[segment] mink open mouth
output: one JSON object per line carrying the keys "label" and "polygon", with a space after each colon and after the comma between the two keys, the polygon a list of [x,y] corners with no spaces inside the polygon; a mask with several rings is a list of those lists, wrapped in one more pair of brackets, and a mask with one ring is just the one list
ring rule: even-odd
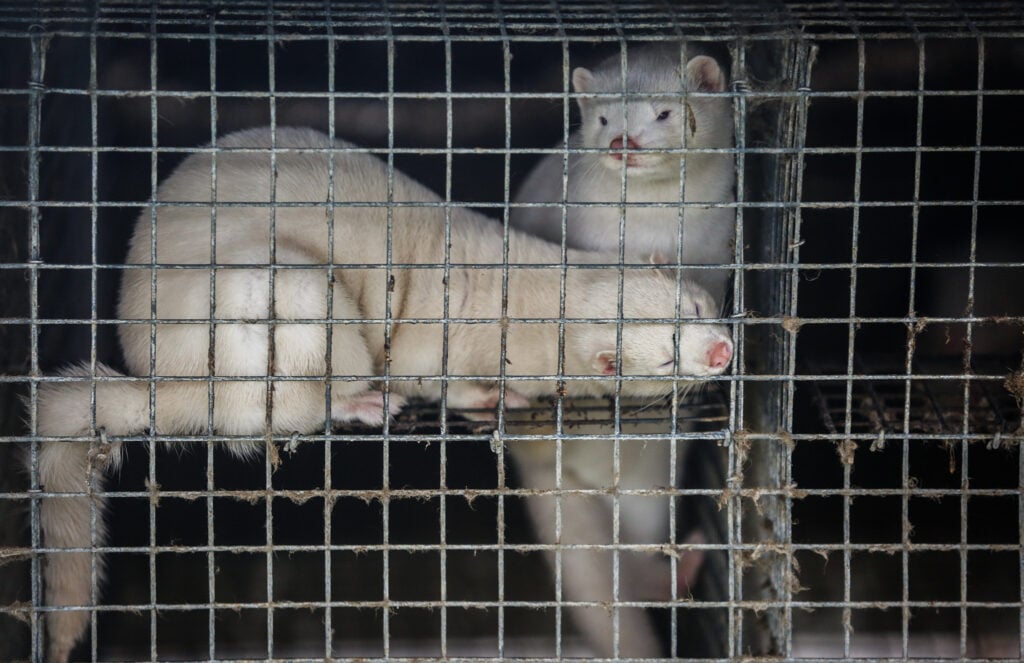
{"label": "mink open mouth", "polygon": [[[641,162],[639,157],[633,155],[629,155],[624,158],[627,169],[633,169],[644,168],[645,164]],[[610,168],[615,169],[621,169],[621,165],[623,160],[620,156],[621,155],[614,154],[609,155],[607,163]]]}

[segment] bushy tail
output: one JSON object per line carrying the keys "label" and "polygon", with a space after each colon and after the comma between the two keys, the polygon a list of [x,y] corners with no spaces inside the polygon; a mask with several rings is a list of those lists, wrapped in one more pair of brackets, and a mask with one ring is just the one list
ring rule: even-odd
{"label": "bushy tail", "polygon": [[[50,549],[73,548],[86,549],[105,544],[106,530],[103,518],[105,500],[101,490],[104,472],[120,463],[121,452],[119,444],[105,444],[99,437],[94,441],[43,440],[38,455],[39,484],[46,497],[41,501],[40,518],[44,546]],[[80,437],[102,429],[111,435],[128,435],[144,431],[149,425],[149,389],[145,382],[106,382],[101,378],[121,375],[107,366],[97,365],[95,388],[95,422],[93,418],[91,372],[88,366],[76,366],[62,371],[61,376],[86,378],[80,381],[43,383],[38,390],[38,433],[44,437]],[[51,606],[91,606],[92,567],[91,560],[94,552],[51,552],[47,556],[44,574],[46,605]],[[48,662],[66,663],[75,645],[81,638],[88,622],[88,610],[50,612],[47,616]],[[92,508],[96,510],[95,538],[92,533]],[[102,576],[102,559],[97,559],[97,575]]]}

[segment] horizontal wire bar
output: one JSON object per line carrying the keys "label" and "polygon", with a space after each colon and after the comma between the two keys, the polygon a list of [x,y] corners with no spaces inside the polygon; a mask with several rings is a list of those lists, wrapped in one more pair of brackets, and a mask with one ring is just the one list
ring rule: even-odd
{"label": "horizontal wire bar", "polygon": [[[184,443],[244,443],[254,442],[264,444],[268,441],[284,444],[294,441],[369,442],[413,442],[425,444],[442,439],[452,442],[493,442],[493,434],[435,434],[420,432],[414,434],[390,433],[383,435],[378,432],[371,433],[298,436],[277,434],[232,435],[205,434],[189,437],[170,435],[109,436],[110,440],[125,442]],[[564,441],[604,441],[622,439],[654,441],[661,440],[718,440],[724,442],[728,434],[724,432],[713,432],[662,434],[621,433],[615,434],[576,434],[563,432],[559,434],[500,434],[501,442],[532,441],[558,439]],[[777,434],[744,433],[745,437],[752,441],[794,442],[811,441],[826,443],[853,441],[876,442],[880,437],[879,433],[852,433],[787,433],[784,437]],[[955,433],[949,432],[903,433],[885,431],[884,436],[885,441],[916,440],[939,443],[953,441],[993,443],[995,433]],[[98,437],[94,435],[64,436],[22,436],[0,436],[0,444],[23,444],[35,441],[94,442]],[[1024,441],[1024,432],[1014,433],[998,433],[999,441],[1008,445]],[[399,428],[400,424],[392,424],[392,428]]]}
{"label": "horizontal wire bar", "polygon": [[[856,316],[852,317],[792,318],[752,317],[706,318],[510,318],[389,318],[324,319],[314,318],[259,318],[251,319],[229,318],[158,318],[152,320],[91,318],[0,318],[0,325],[62,325],[87,324],[119,326],[165,324],[234,324],[257,325],[278,324],[329,324],[333,325],[396,324],[528,324],[615,324],[619,322],[630,324],[740,325],[745,327],[763,325],[825,325],[850,323],[919,325],[969,323],[1024,324],[1024,316],[995,315],[962,317],[878,317]],[[71,377],[51,376],[58,381],[80,381],[84,377]],[[312,379],[300,376],[279,376],[283,379]],[[98,376],[99,379],[123,379],[123,376]],[[726,379],[730,376],[710,376],[711,380]],[[862,376],[875,378],[877,374],[863,373]],[[1,382],[13,376],[0,376]],[[901,378],[917,376],[902,374]],[[746,379],[741,376],[732,376],[737,379]]]}
{"label": "horizontal wire bar", "polygon": [[[460,100],[478,101],[497,100],[523,100],[576,101],[589,99],[630,100],[650,100],[655,99],[678,100],[683,96],[678,92],[533,92],[523,91],[505,92],[481,90],[442,92],[438,91],[396,91],[391,93],[372,91],[299,91],[275,90],[273,96],[278,99],[337,100],[435,100],[439,101]],[[1017,97],[1024,93],[1024,88],[998,88],[979,90],[950,89],[904,90],[816,90],[805,88],[794,90],[745,88],[737,91],[710,92],[686,91],[685,98],[743,98],[756,101],[810,99],[847,99],[853,101],[869,99],[888,99]],[[27,95],[38,92],[54,95],[109,97],[119,99],[268,99],[270,94],[262,91],[244,90],[152,90],[105,88],[95,89],[72,87],[44,86],[40,88],[0,87],[0,95]],[[282,152],[306,151],[310,152],[331,150],[358,151],[351,148],[281,147]],[[814,151],[816,147],[786,148],[744,147],[743,152],[761,153],[765,150]],[[270,148],[226,147],[217,149],[226,153],[248,151],[268,152]],[[545,149],[551,151],[577,153],[600,150],[596,148],[563,147]],[[489,148],[504,153],[516,153],[524,148]],[[933,148],[924,145],[905,148],[917,151],[927,151]],[[203,151],[203,148],[182,148],[175,151]],[[713,149],[692,147],[691,151],[700,152]],[[737,151],[741,148],[717,148],[722,151]],[[977,145],[973,148],[984,150],[991,146]],[[861,148],[865,151],[887,147]],[[374,152],[383,152],[381,147]]]}
{"label": "horizontal wire bar", "polygon": [[569,600],[560,601],[544,600],[518,601],[514,600],[494,601],[480,600],[476,601],[448,600],[442,601],[389,599],[384,600],[321,601],[225,602],[195,604],[155,603],[50,606],[34,608],[28,607],[0,608],[0,614],[7,613],[19,614],[29,612],[48,613],[76,611],[86,609],[109,613],[118,612],[134,612],[146,610],[168,611],[190,611],[214,609],[237,610],[241,609],[324,608],[398,609],[403,608],[436,608],[441,606],[474,609],[496,608],[500,606],[536,609],[573,606],[603,608],[611,606],[641,608],[656,608],[670,606],[683,609],[706,610],[721,608],[733,608],[759,610],[788,606],[808,610],[843,607],[855,609],[890,609],[902,607],[926,609],[955,608],[997,609],[1018,608],[1024,606],[1020,601],[995,602],[987,601],[928,601],[924,600],[896,601],[852,601],[847,603],[830,601],[795,601],[786,602],[774,600],[702,601],[679,599],[673,601],[640,601],[620,600],[612,602]]}
{"label": "horizontal wire bar", "polygon": [[[1019,153],[1024,150],[1022,146],[1008,144],[975,146],[963,145],[854,147],[841,145],[797,148],[775,147],[713,148],[687,147],[631,148],[627,150],[576,147],[568,148],[534,147],[500,148],[478,147],[396,147],[390,150],[379,148],[353,147],[321,148],[319,152],[327,154],[371,154],[381,156],[392,154],[424,156],[444,156],[461,155],[484,156],[526,155],[531,156],[577,154],[684,154],[805,155],[912,154],[985,154]],[[269,154],[267,150],[251,149],[203,148],[114,146],[71,146],[48,145],[37,147],[36,152],[47,154],[162,154],[173,155],[246,153]],[[622,206],[621,202],[583,201],[555,202],[529,202],[509,201],[509,208],[527,207]],[[747,204],[752,205],[762,201],[699,202],[683,201],[661,202],[629,201],[625,206],[693,206],[702,205],[725,207]],[[274,202],[281,206],[327,206],[340,207],[363,206],[367,203],[346,201],[306,201],[300,202]],[[0,145],[0,153],[27,153],[30,149],[21,145]],[[424,207],[443,205],[457,207],[460,201],[420,203]],[[315,151],[307,148],[280,148],[279,152],[305,153]],[[403,206],[403,200],[392,203],[373,202],[374,205]],[[158,201],[157,205],[168,206],[180,204],[172,201]],[[231,206],[239,203],[218,201],[217,205]],[[267,201],[252,203],[258,206],[270,206]]]}
{"label": "horizontal wire bar", "polygon": [[[0,269],[81,270],[104,269],[115,270],[226,270],[243,269],[304,270],[342,269],[363,270],[396,269],[480,269],[515,270],[556,269],[581,270],[626,268],[630,271],[673,269],[679,267],[689,270],[740,270],[744,271],[799,270],[816,271],[862,269],[899,269],[920,268],[935,269],[992,268],[996,269],[1024,267],[1024,261],[991,262],[935,261],[902,261],[807,263],[656,263],[535,263],[520,262],[512,263],[449,263],[433,262],[411,263],[338,263],[326,264],[200,263],[192,264],[170,263],[132,264],[94,262],[85,264],[31,261],[0,264]],[[973,318],[945,316],[891,317],[866,317],[862,320],[911,321],[965,321]],[[852,318],[822,317],[749,317],[738,314],[727,318],[711,319],[733,321],[739,318],[746,320],[848,320]],[[98,323],[113,322],[132,323],[138,320],[89,318]],[[75,318],[47,318],[48,322],[58,322]],[[1016,316],[990,316],[976,319],[1001,318],[1012,319]],[[26,319],[6,317],[0,320],[22,320]]]}
{"label": "horizontal wire bar", "polygon": [[[209,202],[97,201],[93,202],[53,200],[20,201],[0,200],[0,207],[14,207],[28,210],[42,208],[133,208],[140,209],[163,208],[200,208],[204,209],[251,208],[285,209],[292,208],[432,208],[453,209],[462,207],[474,209],[541,208],[562,207],[564,203],[499,203],[480,201],[424,202],[360,202],[356,204],[315,202],[292,203],[288,202],[217,202],[214,206]],[[896,200],[874,201],[751,201],[727,203],[700,202],[696,203],[678,202],[631,202],[624,206],[628,208],[727,209],[799,209],[803,210],[838,209],[912,208],[952,208],[1017,207],[1024,206],[1024,199],[956,200],[939,200],[906,201]],[[622,208],[623,204],[590,202],[571,202],[564,205],[569,208]]]}
{"label": "horizontal wire bar", "polygon": [[0,375],[0,383],[102,383],[131,382],[144,384],[165,382],[178,384],[189,383],[248,382],[270,380],[276,382],[372,381],[377,382],[475,382],[502,379],[512,382],[521,381],[545,381],[554,380],[602,382],[631,381],[656,382],[758,382],[782,380],[798,382],[897,382],[904,383],[909,380],[924,382],[977,382],[1006,381],[1007,373],[990,374],[968,373],[940,373],[888,374],[884,373],[828,374],[801,373],[797,374],[772,374],[750,373],[735,375],[696,376],[683,374],[671,375],[652,375],[638,374],[620,375],[532,374],[511,374],[507,372],[503,375],[471,374],[424,375],[409,374],[371,375],[306,376],[257,374],[253,375],[157,375],[147,376],[125,375],[70,376],[62,375]]}
{"label": "horizontal wire bar", "polygon": [[[492,43],[503,38],[512,43],[561,43],[565,41],[596,44],[620,44],[623,38],[602,34],[588,34],[616,25],[597,22],[591,24],[565,25],[561,27],[562,37],[535,33],[552,31],[552,23],[510,24],[506,36],[495,30],[489,34],[480,24],[467,23],[443,34],[401,34],[402,29],[438,30],[437,23],[398,22],[392,23],[352,22],[350,28],[389,28],[389,36],[351,32],[343,35],[322,33],[288,33],[285,28],[323,27],[323,23],[281,23],[275,25],[274,42],[341,40],[351,42],[438,43]],[[976,21],[969,29],[958,18],[928,26],[917,26],[912,34],[881,21],[873,32],[870,25],[861,26],[860,31],[816,31],[807,27],[777,28],[768,24],[760,30],[746,28],[741,40],[752,43],[797,40],[803,42],[822,40],[844,41],[961,39],[982,37],[994,39],[1019,37],[1020,28],[1008,27],[1005,17]],[[44,27],[47,19],[7,17],[5,21],[26,23],[25,31],[0,29],[0,38],[27,38],[28,28],[40,27],[43,34],[51,37],[150,40],[154,35],[149,31],[54,27]],[[247,21],[213,22],[219,29],[215,40],[224,42],[266,40],[265,19]],[[191,41],[209,37],[210,20],[199,23],[182,21],[177,24],[178,30],[163,30],[158,33],[159,40],[179,39]],[[695,42],[719,42],[736,34],[734,24],[713,26],[705,24],[697,31],[682,35],[683,40]],[[667,41],[678,43],[680,35],[664,35],[667,26],[665,22],[638,23],[634,24],[634,39],[648,41]],[[247,26],[256,27],[260,30],[224,32],[224,28],[239,28]],[[180,23],[197,24],[196,31],[187,31]],[[174,22],[162,21],[161,26],[176,26]]]}
{"label": "horizontal wire bar", "polygon": [[[727,489],[712,489],[655,487],[646,489],[615,488],[592,488],[529,489],[521,488],[483,489],[434,488],[428,489],[385,489],[231,490],[218,489],[205,491],[160,489],[140,491],[103,491],[104,497],[114,499],[164,498],[190,501],[208,497],[217,497],[253,502],[269,498],[290,500],[299,503],[316,498],[336,499],[349,497],[364,500],[403,499],[423,499],[442,496],[464,497],[470,501],[480,498],[507,496],[526,497],[544,497],[569,495],[598,497],[607,495],[665,497],[709,496],[721,497]],[[898,488],[829,489],[779,488],[767,487],[728,489],[729,493],[752,498],[782,496],[795,499],[810,497],[879,497],[910,496],[931,499],[946,497],[1019,497],[1020,491],[1016,488],[931,489],[918,487]],[[72,499],[91,496],[90,491],[54,492],[34,491],[0,492],[0,499],[17,500],[40,497],[60,499]],[[627,544],[631,549],[637,545],[644,549],[659,549],[659,545]],[[863,544],[874,551],[878,547],[874,544]],[[623,435],[619,439],[634,440],[631,435]],[[960,549],[960,544],[951,544],[950,549]],[[819,549],[819,544],[809,545],[814,551]],[[710,549],[720,549],[720,545],[710,545]],[[850,549],[850,544],[844,544],[841,549]],[[1020,546],[1012,546],[1015,551]]]}

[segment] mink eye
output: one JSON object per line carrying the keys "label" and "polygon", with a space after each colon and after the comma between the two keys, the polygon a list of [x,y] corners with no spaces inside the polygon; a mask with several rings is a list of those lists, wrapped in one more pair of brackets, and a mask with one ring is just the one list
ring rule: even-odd
{"label": "mink eye", "polygon": [[701,312],[701,308],[699,303],[695,303],[695,311],[697,318],[702,317]]}
{"label": "mink eye", "polygon": [[606,126],[608,123],[607,118],[603,116],[599,116],[599,120],[602,126]]}
{"label": "mink eye", "polygon": [[664,110],[656,117],[657,121],[662,121],[666,120],[670,116],[671,112],[670,110]]}

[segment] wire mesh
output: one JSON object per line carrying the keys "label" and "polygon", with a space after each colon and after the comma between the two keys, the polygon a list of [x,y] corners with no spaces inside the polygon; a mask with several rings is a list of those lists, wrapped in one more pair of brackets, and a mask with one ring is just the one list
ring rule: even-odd
{"label": "wire mesh", "polygon": [[[500,318],[508,317],[510,216],[517,188],[536,161],[551,153],[565,159],[581,150],[559,147],[579,121],[570,70],[645,42],[684,43],[729,67],[735,148],[736,201],[736,245],[725,321],[734,335],[734,366],[695,399],[656,403],[552,397],[515,410],[502,407],[523,377],[507,374],[507,336],[502,333],[497,420],[474,422],[449,405],[451,391],[468,378],[443,370],[422,380],[440,384],[440,401],[411,406],[382,426],[331,426],[329,386],[322,427],[309,434],[226,435],[214,428],[214,386],[238,377],[197,377],[207,388],[205,435],[81,433],[98,455],[120,442],[127,459],[117,473],[88,487],[109,500],[110,539],[102,541],[100,508],[90,508],[90,546],[105,556],[90,555],[87,636],[75,660],[370,659],[557,659],[596,654],[572,623],[574,608],[609,612],[613,641],[622,643],[631,610],[649,614],[664,654],[695,660],[1024,659],[1024,462],[1021,458],[1024,312],[1016,290],[1024,270],[1019,185],[1024,6],[1016,2],[733,3],[710,6],[652,2],[135,2],[0,4],[0,251],[0,342],[4,347],[0,391],[0,659],[44,660],[47,615],[71,609],[46,603],[43,576],[50,553],[40,522],[41,501],[60,497],[39,482],[39,391],[64,364],[86,362],[92,384],[138,381],[148,386],[150,429],[155,423],[156,271],[152,272],[150,319],[125,321],[115,311],[127,244],[136,219],[191,205],[210,212],[212,256],[220,249],[215,230],[233,205],[159,201],[158,186],[188,155],[209,153],[211,193],[223,151],[216,139],[246,126],[313,126],[387,163],[385,262],[336,262],[334,232],[342,201],[270,201],[270,227],[295,206],[327,215],[330,269],[380,270],[388,281],[412,269],[433,270],[444,280],[439,315],[400,322],[442,325],[442,366],[453,353],[451,328],[485,321],[453,314],[452,274],[473,269],[500,272]],[[706,559],[691,594],[655,601],[625,599],[623,570],[631,555],[667,555],[674,573],[693,549]],[[560,537],[572,499],[610,499],[613,539],[599,544],[537,538],[529,501],[554,498],[553,528]],[[445,250],[436,262],[404,263],[393,256],[395,215],[409,206],[444,210]],[[452,259],[451,224],[464,207],[480,211],[502,227],[505,252],[496,264]],[[149,375],[113,379],[96,374],[98,362],[124,367],[114,330],[132,324],[151,328]],[[624,456],[635,442],[671,447],[665,482],[639,487],[618,485]],[[570,591],[566,566],[593,550],[612,552],[610,603]],[[639,542],[622,539],[628,501],[668,500],[668,540]],[[551,487],[529,486],[509,456],[514,445],[550,445],[556,463]],[[607,444],[612,478],[594,488],[573,483],[572,449]],[[426,183],[438,201],[405,203],[392,194],[400,171]],[[559,325],[559,354],[564,357],[567,260],[561,247],[559,315],[533,321]],[[390,345],[400,304],[388,287],[379,322]],[[213,442],[247,442],[266,452],[243,464]],[[177,266],[208,271],[210,309],[215,310],[219,265]],[[382,384],[409,382],[383,364]],[[293,149],[270,150],[270,169]],[[284,268],[266,269],[271,292]],[[573,382],[562,363],[551,379]],[[698,529],[707,542],[686,541]]]}

